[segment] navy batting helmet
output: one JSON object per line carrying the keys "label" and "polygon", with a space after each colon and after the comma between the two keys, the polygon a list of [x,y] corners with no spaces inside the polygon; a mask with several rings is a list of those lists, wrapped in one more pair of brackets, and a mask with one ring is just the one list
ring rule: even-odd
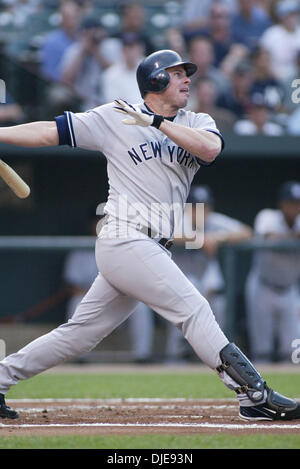
{"label": "navy batting helmet", "polygon": [[170,80],[170,75],[165,69],[179,65],[184,66],[187,76],[190,76],[196,72],[197,67],[194,63],[188,62],[184,62],[179,54],[171,50],[160,50],[149,55],[140,63],[137,69],[137,80],[140,91],[142,97],[144,97],[147,92],[161,92],[168,87]]}
{"label": "navy batting helmet", "polygon": [[213,193],[210,187],[206,185],[193,185],[195,186],[191,186],[189,194],[187,199],[187,203],[205,203],[211,205],[215,204],[214,203],[214,198]]}

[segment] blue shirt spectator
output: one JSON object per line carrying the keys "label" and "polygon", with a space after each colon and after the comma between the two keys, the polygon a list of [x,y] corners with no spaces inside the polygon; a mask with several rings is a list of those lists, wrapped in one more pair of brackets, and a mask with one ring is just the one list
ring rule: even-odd
{"label": "blue shirt spectator", "polygon": [[72,1],[68,1],[63,3],[60,10],[61,16],[61,24],[60,28],[49,33],[46,37],[41,50],[41,73],[43,77],[51,81],[56,82],[61,81],[61,64],[62,58],[66,50],[75,40],[81,19],[81,10],[77,3]]}
{"label": "blue shirt spectator", "polygon": [[250,49],[248,50],[253,50],[258,43],[261,36],[266,29],[272,25],[272,22],[269,16],[262,8],[255,6],[254,0],[239,0],[240,10],[233,18],[232,27],[233,36],[234,42],[242,43]]}
{"label": "blue shirt spectator", "polygon": [[74,43],[73,38],[69,37],[65,31],[61,30],[57,30],[50,33],[42,49],[42,58],[41,71],[43,76],[51,81],[60,81],[61,77],[61,60],[67,48]]}

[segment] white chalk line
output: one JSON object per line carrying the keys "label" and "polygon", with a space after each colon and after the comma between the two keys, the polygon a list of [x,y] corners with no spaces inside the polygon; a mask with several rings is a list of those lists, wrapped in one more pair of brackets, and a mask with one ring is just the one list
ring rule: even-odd
{"label": "white chalk line", "polygon": [[61,403],[68,402],[88,402],[103,403],[107,404],[112,403],[143,403],[147,402],[154,403],[184,403],[189,402],[187,403],[212,402],[222,402],[226,403],[231,402],[238,402],[234,399],[230,398],[168,398],[40,398],[20,398],[18,399],[8,398],[9,401],[16,403],[39,403],[37,402],[46,403]]}
{"label": "white chalk line", "polygon": [[[16,404],[33,403],[68,403],[85,402],[87,405],[79,405],[63,406],[64,409],[76,408],[81,409],[92,408],[86,403],[95,403],[99,404],[92,409],[98,408],[113,407],[108,404],[123,404],[120,408],[132,409],[138,407],[134,406],[123,405],[126,404],[151,402],[154,403],[190,403],[189,408],[208,409],[234,409],[237,405],[227,405],[236,401],[229,398],[216,399],[210,398],[202,399],[174,398],[170,399],[160,398],[113,398],[104,399],[82,398],[55,398],[27,399],[10,399],[11,402]],[[65,428],[88,427],[115,427],[134,428],[145,427],[149,428],[153,427],[164,428],[203,428],[235,430],[252,429],[262,429],[266,430],[279,429],[283,430],[286,429],[300,429],[300,424],[273,424],[275,423],[259,424],[255,423],[235,424],[201,423],[194,424],[192,423],[155,423],[143,424],[135,423],[131,424],[117,423],[100,423],[56,424],[6,424],[0,423],[0,428],[48,428],[52,427]],[[43,408],[25,408],[21,409],[28,413],[35,412],[43,412]],[[169,404],[160,407],[166,409],[172,409],[177,407]],[[155,409],[158,407],[153,405],[143,406],[150,409]],[[203,417],[200,415],[193,415],[188,418],[198,418]],[[216,400],[221,403],[220,405],[214,404],[209,405],[210,402],[215,402]],[[57,409],[47,409],[47,412],[52,411],[57,411]],[[201,405],[202,402],[208,403],[205,405]],[[215,416],[221,419],[222,416]],[[196,404],[191,405],[192,402]]]}
{"label": "white chalk line", "polygon": [[195,424],[189,423],[157,423],[143,424],[135,423],[131,424],[117,423],[90,423],[68,424],[22,424],[18,425],[10,424],[4,424],[0,423],[0,428],[15,428],[19,429],[26,428],[76,428],[80,427],[101,428],[109,427],[138,428],[180,428],[193,428],[220,429],[235,430],[258,429],[270,430],[279,429],[281,430],[286,429],[290,430],[293,429],[300,429],[300,424],[249,424],[251,423],[243,424],[228,424],[206,423],[199,423]]}
{"label": "white chalk line", "polygon": [[[90,405],[85,405],[63,405],[52,407],[46,408],[47,412],[54,412],[56,413],[60,410],[119,410],[124,410],[128,411],[135,410],[141,410],[141,406],[131,405]],[[233,410],[237,409],[237,405],[203,405],[200,404],[196,405],[190,405],[184,406],[184,410],[207,410],[216,409],[220,410],[227,409]],[[179,410],[178,406],[174,405],[164,405],[158,406],[148,405],[144,405],[142,410]],[[14,408],[20,412],[31,413],[43,413],[45,409],[42,407],[21,407],[15,404]]]}

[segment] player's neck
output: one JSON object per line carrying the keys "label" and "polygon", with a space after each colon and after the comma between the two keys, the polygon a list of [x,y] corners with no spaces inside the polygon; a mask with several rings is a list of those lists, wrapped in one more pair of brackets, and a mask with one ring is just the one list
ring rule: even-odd
{"label": "player's neck", "polygon": [[173,106],[168,103],[162,103],[161,100],[156,99],[156,96],[146,96],[145,101],[145,103],[149,109],[153,112],[161,115],[165,117],[175,117],[178,111],[178,107],[177,106]]}

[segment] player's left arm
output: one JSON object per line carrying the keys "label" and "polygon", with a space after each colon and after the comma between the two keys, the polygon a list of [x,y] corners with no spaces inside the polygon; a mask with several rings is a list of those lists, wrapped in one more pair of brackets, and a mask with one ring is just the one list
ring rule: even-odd
{"label": "player's left arm", "polygon": [[159,130],[169,137],[176,144],[203,161],[211,164],[222,150],[222,141],[219,135],[210,131],[201,129],[187,127],[167,120],[165,120],[159,125]]}
{"label": "player's left arm", "polygon": [[[201,124],[201,128],[182,125],[171,121],[158,114],[153,114],[136,108],[122,99],[115,100],[114,110],[127,116],[127,118],[122,120],[123,123],[129,125],[139,125],[145,127],[152,126],[158,129],[171,139],[173,142],[203,162],[209,164],[213,162],[223,148],[223,143],[222,138],[216,129],[208,127],[204,128]],[[209,123],[213,123],[212,118]]]}

